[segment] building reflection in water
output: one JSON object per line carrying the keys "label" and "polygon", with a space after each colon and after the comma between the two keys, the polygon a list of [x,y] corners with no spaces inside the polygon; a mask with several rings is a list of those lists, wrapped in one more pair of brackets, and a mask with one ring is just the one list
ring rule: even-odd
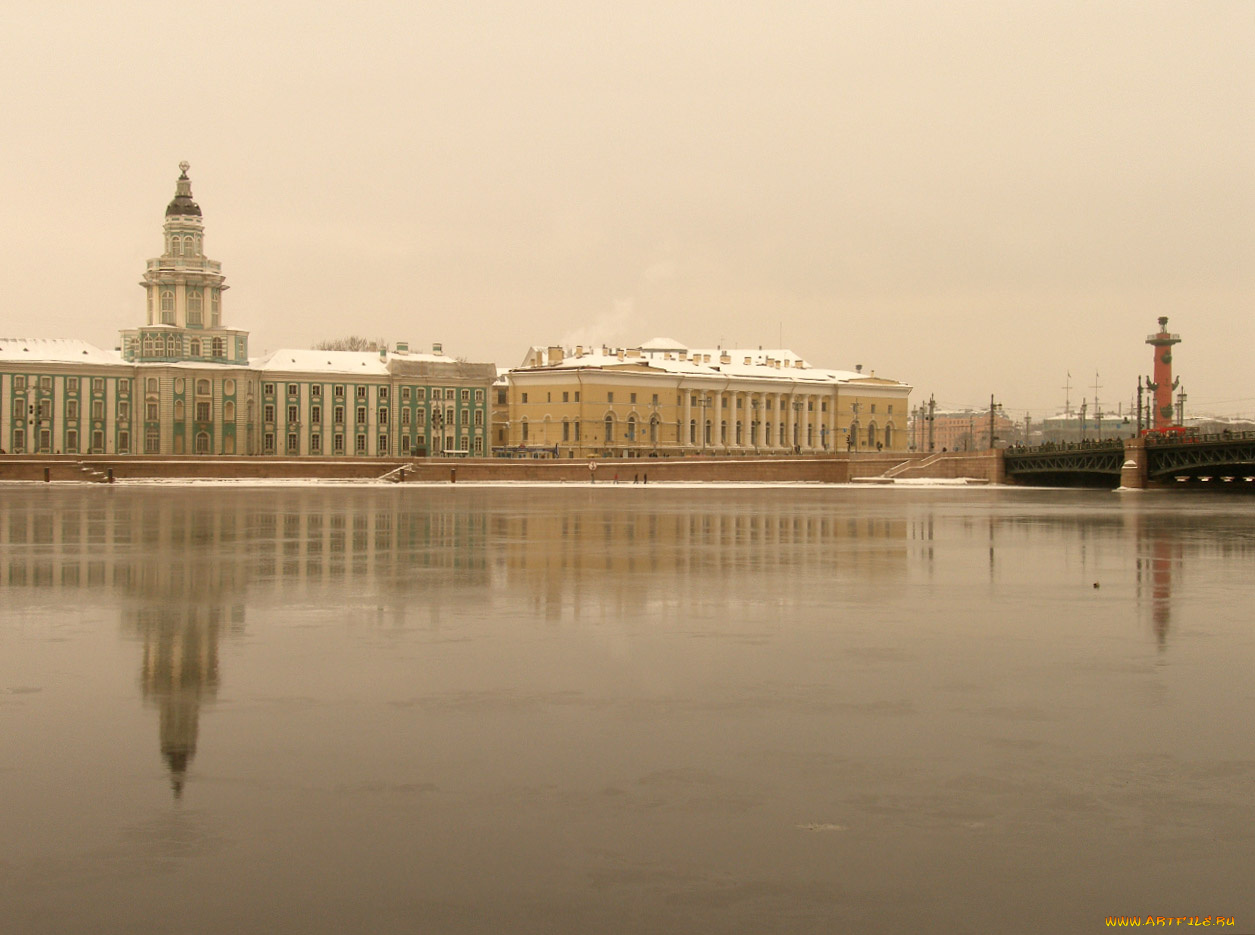
{"label": "building reflection in water", "polygon": [[219,642],[226,631],[242,632],[245,617],[244,590],[249,578],[247,555],[238,538],[247,516],[238,506],[212,509],[189,508],[166,496],[138,506],[129,521],[133,537],[137,531],[141,549],[129,552],[134,557],[123,601],[123,626],[137,635],[142,643],[141,688],[144,700],[159,711],[159,743],[176,798],[182,794],[188,768],[196,753],[201,707],[215,698],[219,684]]}
{"label": "building reflection in water", "polygon": [[907,569],[908,520],[898,514],[851,517],[842,508],[819,500],[812,504],[795,495],[773,503],[760,493],[710,492],[695,506],[689,493],[661,490],[630,503],[582,493],[583,503],[567,493],[549,509],[495,514],[490,522],[495,583],[545,619],[577,621],[586,616],[623,618],[721,605],[730,600],[754,602],[756,583],[769,574],[777,586],[819,599],[832,596],[831,588],[841,581],[854,582],[862,594],[883,598]]}
{"label": "building reflection in water", "polygon": [[181,796],[197,749],[202,709],[215,700],[221,683],[219,647],[224,636],[243,633],[248,605],[267,600],[314,599],[321,588],[343,602],[343,594],[360,587],[377,590],[371,599],[398,612],[437,613],[450,581],[481,589],[487,580],[487,514],[442,498],[398,500],[399,490],[305,489],[294,491],[93,488],[51,492],[56,496],[12,498],[0,512],[0,589],[35,588],[78,592],[57,597],[63,605],[119,607],[122,630],[141,644],[140,689],[142,699],[158,711],[159,750],[175,797]]}

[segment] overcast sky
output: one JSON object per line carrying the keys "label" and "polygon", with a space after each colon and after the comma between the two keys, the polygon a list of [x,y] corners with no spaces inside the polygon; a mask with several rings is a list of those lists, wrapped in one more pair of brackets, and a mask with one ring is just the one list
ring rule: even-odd
{"label": "overcast sky", "polygon": [[1098,390],[1102,409],[1129,402],[1152,357],[1144,341],[1162,314],[1183,338],[1174,359],[1192,411],[1255,414],[1255,54],[1255,4],[1248,0],[761,3],[604,0],[489,2],[54,3],[6,0],[0,13],[0,335],[83,338],[108,348],[143,319],[142,264],[161,252],[161,221],[183,158],[205,216],[207,253],[225,264],[225,323],[251,330],[252,353],[353,333],[430,345],[469,359],[516,365],[532,343],[638,343],[663,334],[692,346],[788,346],[817,366],[874,369],[949,407],[986,405],[991,392],[1017,417],[1060,409],[1070,371],[1073,405]]}

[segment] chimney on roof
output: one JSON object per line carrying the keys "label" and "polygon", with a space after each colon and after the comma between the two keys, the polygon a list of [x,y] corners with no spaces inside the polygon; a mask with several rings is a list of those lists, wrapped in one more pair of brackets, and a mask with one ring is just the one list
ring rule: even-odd
{"label": "chimney on roof", "polygon": [[622,361],[625,357],[625,353],[624,349],[620,348],[616,352],[616,356],[618,360]]}
{"label": "chimney on roof", "polygon": [[408,354],[409,350],[408,341],[398,341],[395,345],[394,352],[398,354]]}
{"label": "chimney on roof", "polygon": [[432,353],[435,355],[443,355],[443,349],[441,343],[436,342],[432,344]]}
{"label": "chimney on roof", "polygon": [[703,354],[703,363],[709,364],[711,361],[711,354]]}
{"label": "chimney on roof", "polygon": [[641,349],[637,348],[627,349],[627,357],[632,358],[638,358],[642,357],[642,353]]}
{"label": "chimney on roof", "polygon": [[731,363],[731,356],[725,351],[720,354],[720,363],[725,365]]}
{"label": "chimney on roof", "polygon": [[379,355],[381,360],[386,360],[388,354],[388,350],[386,344],[379,346]]}
{"label": "chimney on roof", "polygon": [[752,361],[752,360],[751,356],[746,356],[744,359],[744,364],[747,365],[751,365]]}
{"label": "chimney on roof", "polygon": [[578,357],[582,357],[584,353],[584,349],[582,345],[577,345],[575,349],[575,355],[578,359]]}
{"label": "chimney on roof", "polygon": [[549,346],[547,350],[547,361],[548,365],[556,365],[562,363],[563,359],[563,349],[558,346]]}
{"label": "chimney on roof", "polygon": [[861,375],[862,369],[862,364],[860,363],[861,364],[856,364],[856,372],[860,373]]}
{"label": "chimney on roof", "polygon": [[803,361],[800,359],[796,359],[794,363],[795,368],[799,369],[803,368]]}

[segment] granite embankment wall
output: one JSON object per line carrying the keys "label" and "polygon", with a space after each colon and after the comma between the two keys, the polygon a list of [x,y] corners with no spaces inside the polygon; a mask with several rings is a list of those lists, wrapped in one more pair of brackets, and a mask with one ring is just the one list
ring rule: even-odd
{"label": "granite embankment wall", "polygon": [[[495,481],[586,482],[590,475],[587,461],[479,459],[386,459],[239,457],[52,456],[0,455],[0,481],[105,482],[111,471],[114,479],[311,479],[368,480],[402,473],[405,482]],[[596,462],[595,481],[629,483],[638,478],[652,482],[720,481],[725,482],[800,482],[841,483],[891,474],[899,478],[925,477],[944,478],[975,477],[1001,483],[1001,461],[996,453],[925,455],[879,452],[769,458],[714,458],[623,459]]]}

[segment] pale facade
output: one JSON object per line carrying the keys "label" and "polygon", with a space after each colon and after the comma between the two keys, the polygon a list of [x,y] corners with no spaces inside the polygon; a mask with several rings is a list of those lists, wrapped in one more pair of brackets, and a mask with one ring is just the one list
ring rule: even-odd
{"label": "pale facade", "polygon": [[146,296],[142,326],[121,332],[119,350],[106,351],[77,340],[0,339],[0,451],[11,453],[74,454],[361,456],[486,455],[490,446],[489,389],[497,375],[494,365],[466,363],[439,353],[410,353],[405,343],[376,352],[338,352],[283,349],[260,359],[248,359],[248,333],[225,326],[223,295],[227,287],[220,263],[205,256],[202,211],[193,199],[187,164],[182,162],[174,197],[165,210],[162,256],[148,260],[141,284]]}
{"label": "pale facade", "polygon": [[667,339],[657,339],[635,348],[534,347],[521,365],[507,373],[506,425],[498,427],[504,453],[566,458],[815,453],[862,450],[906,450],[909,385],[869,374],[815,368],[789,350],[691,349]]}

